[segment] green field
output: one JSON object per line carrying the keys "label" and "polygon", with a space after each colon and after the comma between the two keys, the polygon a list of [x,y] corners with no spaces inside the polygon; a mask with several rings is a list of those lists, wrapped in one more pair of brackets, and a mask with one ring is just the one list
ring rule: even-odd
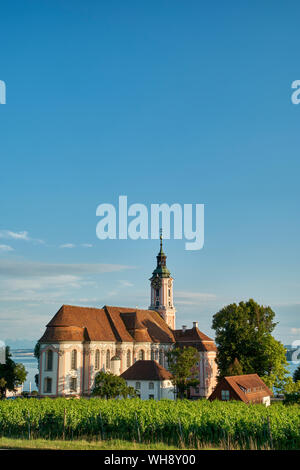
{"label": "green field", "polygon": [[140,443],[121,440],[108,440],[104,441],[84,440],[64,440],[30,439],[17,439],[2,437],[0,440],[0,449],[12,449],[16,450],[31,449],[58,450],[174,450],[183,449],[180,447],[170,446],[162,442],[156,443]]}
{"label": "green field", "polygon": [[280,404],[275,404],[267,408],[262,405],[249,405],[239,402],[211,402],[204,400],[194,401],[142,401],[138,399],[123,400],[79,399],[59,399],[23,400],[0,401],[0,436],[13,439],[20,438],[30,439],[102,441],[115,440],[141,444],[159,445],[160,443],[181,448],[205,448],[210,447],[244,449],[300,449],[300,405],[287,406]]}

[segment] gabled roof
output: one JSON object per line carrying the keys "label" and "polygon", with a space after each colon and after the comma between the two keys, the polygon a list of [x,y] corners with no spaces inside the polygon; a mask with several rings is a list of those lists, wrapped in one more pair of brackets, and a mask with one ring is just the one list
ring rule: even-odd
{"label": "gabled roof", "polygon": [[126,380],[154,380],[152,381],[158,380],[162,381],[163,380],[172,380],[172,374],[154,360],[138,360],[120,376]]}
{"label": "gabled roof", "polygon": [[[116,337],[111,327],[106,313],[104,309],[63,305],[48,324],[46,331],[40,340],[40,342],[76,340],[81,338],[74,338],[69,335],[70,328],[76,328],[86,329],[89,339],[93,341],[116,341]],[[84,341],[84,336],[82,335],[81,341]]]}
{"label": "gabled roof", "polygon": [[273,396],[271,391],[257,374],[246,374],[248,375],[228,376],[225,377],[226,382],[230,385],[241,399],[245,402],[251,401],[256,398],[267,396]]}
{"label": "gabled roof", "polygon": [[198,329],[198,327],[192,327],[194,328],[184,330],[180,329],[174,331],[174,335],[176,342],[179,346],[191,346],[195,348],[200,351],[217,351],[217,348],[213,340]]}
{"label": "gabled roof", "polygon": [[231,389],[234,393],[235,399],[239,399],[246,403],[258,401],[264,397],[273,395],[272,391],[268,388],[260,377],[256,374],[245,374],[247,375],[227,376],[222,378],[219,382],[214,390],[208,399],[212,400],[218,397],[218,391],[225,389]]}
{"label": "gabled roof", "polygon": [[105,306],[101,309],[97,308],[83,307],[63,305],[48,324],[46,331],[39,341],[42,342],[65,341],[88,341],[139,342],[170,343],[174,343],[174,336],[172,331],[161,317],[159,313],[153,310],[144,310],[133,308],[129,308],[110,306]]}

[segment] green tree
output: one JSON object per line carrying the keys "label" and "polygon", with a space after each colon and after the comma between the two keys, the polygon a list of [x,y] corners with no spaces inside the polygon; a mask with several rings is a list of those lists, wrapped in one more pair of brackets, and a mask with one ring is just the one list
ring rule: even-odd
{"label": "green tree", "polygon": [[[37,365],[38,371],[39,371],[40,361],[39,362],[40,354],[40,344],[41,343],[37,342],[34,349],[34,355],[37,360]],[[37,375],[36,373],[34,377],[36,386],[39,387],[39,372]]]}
{"label": "green tree", "polygon": [[241,365],[237,358],[235,358],[233,362],[228,368],[228,375],[230,376],[243,375],[243,370]]}
{"label": "green tree", "polygon": [[26,370],[23,364],[15,363],[11,358],[9,347],[7,345],[6,350],[6,360],[5,364],[0,364],[0,399],[5,398],[7,390],[11,391],[15,391],[17,387],[21,385],[25,382],[27,374]]}
{"label": "green tree", "polygon": [[295,371],[293,375],[293,379],[295,383],[296,382],[300,381],[300,364],[297,369]]}
{"label": "green tree", "polygon": [[286,351],[282,343],[276,340],[271,334],[277,324],[274,321],[275,314],[270,307],[261,306],[252,299],[248,300],[250,301],[231,304],[223,308],[214,315],[212,327],[216,332],[216,342],[218,347],[217,360],[219,371],[219,377],[229,375],[231,366],[236,358],[239,362],[244,374],[257,373],[265,382],[270,387],[274,386],[279,390],[283,388],[288,374],[286,357],[285,355]]}
{"label": "green tree", "polygon": [[40,352],[40,344],[41,343],[37,342],[34,349],[34,355],[39,362]]}
{"label": "green tree", "polygon": [[121,396],[124,398],[130,397],[136,397],[136,393],[133,387],[128,387],[125,380],[121,377],[115,375],[111,373],[106,373],[100,370],[95,378],[95,385],[92,392],[92,395],[107,399],[114,398]]}
{"label": "green tree", "polygon": [[178,398],[182,399],[185,398],[189,398],[190,387],[194,387],[199,384],[199,380],[197,379],[197,375],[196,364],[199,359],[199,354],[197,350],[193,347],[186,347],[182,348],[176,347],[167,353],[168,363],[168,367],[173,377],[172,382],[176,389]]}

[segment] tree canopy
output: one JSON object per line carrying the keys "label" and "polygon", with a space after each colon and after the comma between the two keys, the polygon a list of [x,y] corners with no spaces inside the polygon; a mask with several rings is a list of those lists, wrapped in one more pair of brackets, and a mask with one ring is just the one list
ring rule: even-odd
{"label": "tree canopy", "polygon": [[295,383],[296,382],[300,381],[300,364],[297,369],[295,371],[293,375],[293,379]]}
{"label": "tree canopy", "polygon": [[128,387],[125,380],[121,377],[115,375],[111,373],[106,373],[100,370],[95,378],[95,385],[92,392],[92,395],[107,399],[121,397],[125,398],[130,397],[135,397],[136,393],[133,387]]}
{"label": "tree canopy", "polygon": [[182,348],[176,347],[167,353],[168,363],[168,367],[173,377],[172,382],[176,388],[177,392],[177,396],[182,399],[183,398],[188,398],[189,396],[190,387],[198,386],[199,382],[197,377],[197,373],[196,364],[199,359],[199,354],[197,350],[193,347],[186,347]]}
{"label": "tree canopy", "polygon": [[212,327],[216,332],[215,338],[218,347],[217,360],[219,371],[219,377],[230,375],[231,369],[236,359],[239,363],[243,374],[257,373],[265,382],[270,387],[274,386],[278,389],[282,389],[286,383],[288,372],[284,346],[271,335],[277,323],[274,322],[275,314],[270,307],[261,306],[252,299],[246,302],[234,303],[224,307],[214,315]]}
{"label": "tree canopy", "polygon": [[27,375],[26,369],[25,369],[24,365],[19,363],[15,363],[11,358],[11,354],[8,345],[6,348],[6,364],[0,364],[0,397],[2,400],[5,396],[7,390],[11,391],[15,391],[16,387],[20,386],[25,382]]}

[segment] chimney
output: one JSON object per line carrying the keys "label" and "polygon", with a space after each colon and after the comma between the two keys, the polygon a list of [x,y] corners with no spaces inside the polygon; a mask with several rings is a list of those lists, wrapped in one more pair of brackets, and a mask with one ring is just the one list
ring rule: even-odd
{"label": "chimney", "polygon": [[185,332],[187,328],[186,324],[185,326],[184,324],[182,327],[182,332]]}
{"label": "chimney", "polygon": [[198,321],[194,321],[193,324],[193,328],[198,328]]}

